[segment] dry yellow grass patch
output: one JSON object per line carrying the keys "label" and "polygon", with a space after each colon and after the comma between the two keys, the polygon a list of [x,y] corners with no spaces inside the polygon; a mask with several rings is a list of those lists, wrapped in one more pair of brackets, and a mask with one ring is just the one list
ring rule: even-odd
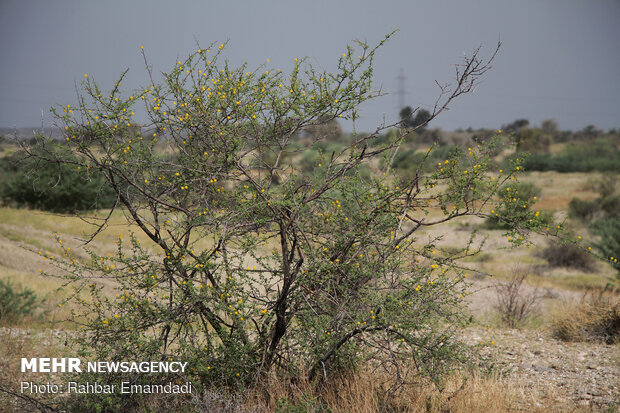
{"label": "dry yellow grass patch", "polygon": [[519,178],[524,182],[530,182],[541,188],[541,196],[534,208],[542,210],[560,211],[564,211],[568,210],[568,206],[573,197],[590,200],[595,198],[599,195],[587,184],[595,178],[600,177],[600,173],[561,173],[553,171],[546,171],[544,172],[528,172]]}
{"label": "dry yellow grass patch", "polygon": [[620,342],[620,297],[609,296],[600,295],[583,300],[579,303],[569,302],[564,302],[552,312],[550,326],[554,337],[566,341],[584,341],[603,342],[610,344]]}
{"label": "dry yellow grass patch", "polygon": [[577,406],[558,403],[554,394],[536,395],[527,390],[524,384],[511,379],[503,379],[496,375],[486,376],[475,373],[470,374],[466,380],[456,374],[449,378],[443,391],[439,391],[430,383],[420,380],[403,385],[395,392],[390,392],[390,379],[380,374],[361,369],[359,373],[332,378],[327,383],[314,386],[307,382],[292,382],[272,377],[253,393],[237,408],[241,411],[328,411],[336,413],[371,413],[383,411],[390,411],[408,413],[436,412],[471,413],[499,413],[520,410],[538,412],[576,410]]}
{"label": "dry yellow grass patch", "polygon": [[[20,382],[25,381],[30,381],[38,383],[58,382],[58,378],[48,373],[30,373],[26,375],[21,372],[21,358],[44,357],[62,357],[63,350],[60,344],[63,339],[63,332],[51,330],[39,331],[26,330],[19,328],[0,328],[0,411],[14,412],[29,411],[35,411],[34,405],[28,403],[12,394],[7,393],[7,391],[20,394]],[[48,396],[39,394],[37,399],[50,405],[54,405],[54,401]]]}

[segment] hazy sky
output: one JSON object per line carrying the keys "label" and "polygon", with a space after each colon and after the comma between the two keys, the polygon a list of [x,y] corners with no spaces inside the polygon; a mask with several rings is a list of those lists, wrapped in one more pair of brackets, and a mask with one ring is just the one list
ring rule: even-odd
{"label": "hazy sky", "polygon": [[395,28],[400,30],[378,54],[374,83],[390,94],[364,105],[358,129],[373,130],[384,118],[394,121],[398,114],[397,77],[402,66],[406,77],[406,102],[413,106],[433,104],[438,91],[434,81],[448,82],[453,74],[453,65],[481,44],[483,55],[488,55],[500,39],[503,45],[494,65],[474,94],[464,96],[431,125],[450,130],[460,127],[497,127],[518,118],[527,118],[535,125],[548,118],[556,119],[562,129],[580,129],[591,123],[603,129],[620,127],[620,0],[500,0],[356,1],[334,0],[190,1],[0,0],[0,127],[41,125],[41,109],[47,125],[51,124],[50,105],[76,103],[75,86],[86,72],[108,90],[124,68],[131,68],[125,86],[131,88],[147,84],[140,49],[143,44],[155,71],[169,70],[177,60],[195,49],[196,39],[203,45],[229,40],[226,56],[233,62],[247,61],[253,68],[269,58],[273,67],[288,68],[295,57],[308,56],[313,64],[331,70],[348,43],[355,39],[362,39],[374,44]]}

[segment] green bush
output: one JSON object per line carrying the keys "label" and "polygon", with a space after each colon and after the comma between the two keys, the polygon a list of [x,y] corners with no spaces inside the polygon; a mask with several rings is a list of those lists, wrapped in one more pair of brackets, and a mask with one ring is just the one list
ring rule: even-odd
{"label": "green bush", "polygon": [[9,279],[5,280],[0,279],[0,324],[10,324],[18,322],[31,315],[35,312],[40,303],[34,291],[28,288],[17,288]]}
{"label": "green bush", "polygon": [[615,218],[620,216],[620,194],[616,194],[616,182],[617,178],[615,174],[608,174],[603,176],[600,180],[594,182],[593,188],[600,194],[595,200],[590,201],[573,198],[569,205],[569,216],[580,219],[587,221],[591,221],[595,218]]}
{"label": "green bush", "polygon": [[[529,171],[544,171],[553,170],[552,155],[545,153],[533,153],[528,156],[524,162],[524,168]],[[518,155],[523,157],[523,154]]]}
{"label": "green bush", "polygon": [[116,195],[100,173],[85,169],[79,171],[75,165],[45,162],[28,157],[24,152],[17,152],[10,156],[0,159],[0,171],[3,181],[0,185],[0,197],[4,204],[56,212],[71,212],[112,207],[116,199]]}

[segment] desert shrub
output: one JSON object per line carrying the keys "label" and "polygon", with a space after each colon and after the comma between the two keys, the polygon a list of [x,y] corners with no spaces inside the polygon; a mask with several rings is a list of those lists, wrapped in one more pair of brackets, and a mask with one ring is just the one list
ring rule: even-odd
{"label": "desert shrub", "polygon": [[616,298],[605,297],[602,293],[596,297],[592,297],[585,299],[580,303],[567,303],[558,311],[553,316],[551,322],[551,330],[554,337],[564,341],[583,341],[604,342],[608,344],[617,343],[620,339],[620,301]]}
{"label": "desert shrub", "polygon": [[600,237],[599,241],[595,243],[595,246],[604,259],[612,265],[618,272],[617,276],[620,278],[620,266],[619,262],[620,254],[620,218],[616,217],[611,218],[607,218],[596,221],[593,225],[594,232]]}
{"label": "desert shrub", "polygon": [[517,150],[524,152],[540,152],[544,153],[548,152],[551,141],[550,137],[546,135],[543,135],[541,130],[537,128],[522,128],[516,132],[515,136],[517,145]]}
{"label": "desert shrub", "polygon": [[605,173],[595,185],[597,191],[600,195],[601,198],[609,197],[614,195],[616,191],[618,178],[616,174],[610,173]]}
{"label": "desert shrub", "polygon": [[592,271],[594,263],[592,256],[582,247],[576,244],[569,243],[567,244],[558,244],[554,243],[548,245],[541,253],[542,257],[547,260],[549,265],[553,267],[567,267],[579,269],[588,272]]}
{"label": "desert shrub", "polygon": [[[43,162],[39,159],[27,156],[29,155],[22,151],[1,159],[0,173],[4,181],[0,185],[0,197],[5,204],[57,212],[71,212],[112,207],[116,199],[116,195],[111,187],[99,172],[85,169],[78,172],[75,165],[68,164]],[[41,152],[37,156],[45,156]]]}
{"label": "desert shrub", "polygon": [[620,153],[613,143],[604,139],[600,139],[592,143],[567,147],[563,152],[553,157],[551,161],[554,170],[561,172],[579,172],[602,171],[618,171],[620,167]]}
{"label": "desert shrub", "polygon": [[18,287],[13,284],[10,279],[4,280],[0,278],[0,324],[10,324],[18,322],[34,313],[40,304],[40,300],[32,289]]}
{"label": "desert shrub", "polygon": [[616,218],[620,217],[620,193],[615,195],[611,195],[600,198],[599,202],[600,208],[603,212],[607,218]]}
{"label": "desert shrub", "polygon": [[569,204],[569,215],[571,218],[575,218],[588,221],[592,219],[599,210],[599,206],[596,200],[588,201],[590,200],[583,200],[579,198],[573,198]]}
{"label": "desert shrub", "polygon": [[600,238],[594,244],[601,258],[611,264],[618,272],[618,277],[620,277],[620,267],[618,260],[620,253],[620,194],[616,194],[616,176],[615,175],[605,175],[601,180],[596,183],[596,189],[599,193],[599,197],[592,201],[585,201],[575,198],[569,204],[569,215],[588,221],[592,221],[596,217],[598,219],[590,224],[591,231]]}
{"label": "desert shrub", "polygon": [[[507,182],[513,182],[522,167],[518,162],[498,175],[489,173],[492,144],[473,145],[468,151],[431,148],[427,156],[439,149],[442,163],[400,182],[389,167],[367,177],[363,171],[397,149],[408,131],[400,131],[383,145],[367,146],[379,133],[359,135],[301,176],[297,168],[282,168],[280,155],[300,156],[293,145],[297,132],[320,120],[356,118],[358,105],[373,97],[371,62],[376,50],[361,43],[356,51],[349,47],[339,60],[336,74],[320,73],[300,59],[289,76],[275,70],[248,71],[245,65],[234,68],[218,59],[224,46],[197,50],[164,75],[166,81],[128,95],[120,92],[120,80],[108,95],[90,77],[83,83],[84,92],[71,112],[59,107],[54,113],[64,128],[71,157],[58,157],[57,162],[102,171],[108,178],[131,224],[153,241],[150,246],[141,245],[135,237],[117,240],[117,253],[82,262],[74,259],[74,252],[64,248],[65,260],[53,260],[64,269],[63,278],[74,287],[75,316],[82,326],[75,344],[85,357],[100,360],[187,360],[186,378],[202,389],[224,388],[240,392],[275,372],[311,382],[358,369],[363,360],[397,371],[403,364],[415,359],[414,374],[436,382],[466,360],[467,348],[454,337],[454,329],[470,320],[463,310],[467,284],[458,259],[478,253],[473,233],[455,256],[445,254],[417,230],[431,227],[450,235],[454,227],[445,224],[465,217],[484,216],[487,208],[496,205],[494,194]],[[508,208],[508,197],[502,196],[497,205],[511,225],[506,234],[515,246],[524,243],[531,232],[545,231],[539,216],[525,207]],[[439,108],[466,91],[486,65],[478,59],[457,68],[460,78]],[[143,139],[134,139],[127,127],[133,106],[142,106],[156,132]],[[158,139],[166,140],[168,150],[178,156],[164,162],[156,151]],[[127,410],[137,401],[127,397],[110,401]],[[217,83],[222,90],[235,92],[221,97],[205,90]],[[108,279],[117,294],[107,295],[100,278]],[[278,154],[264,159],[258,171],[255,157],[271,152]],[[441,211],[441,218],[428,218],[429,210]],[[283,174],[277,186],[273,181],[275,172]],[[99,376],[98,381],[114,381],[115,377]],[[96,404],[98,395],[83,395]],[[137,375],[126,380],[147,380]],[[89,150],[96,143],[99,152]]]}
{"label": "desert shrub", "polygon": [[616,194],[616,186],[617,176],[613,173],[603,175],[600,179],[592,181],[588,184],[589,189],[593,189],[598,193],[598,197],[592,201],[582,200],[578,198],[573,198],[569,205],[569,216],[580,219],[587,221],[591,221],[596,218],[604,219],[607,218],[614,218],[620,216],[620,194]]}
{"label": "desert shrub", "polygon": [[497,299],[497,307],[503,323],[510,328],[515,328],[523,324],[537,309],[538,303],[541,297],[537,288],[530,292],[525,291],[526,287],[524,283],[529,275],[530,271],[524,267],[516,267],[511,270],[507,281],[498,283],[495,287]]}
{"label": "desert shrub", "polygon": [[553,170],[553,165],[551,161],[552,155],[545,153],[540,153],[536,152],[529,155],[524,162],[524,168],[529,171],[544,171]]}

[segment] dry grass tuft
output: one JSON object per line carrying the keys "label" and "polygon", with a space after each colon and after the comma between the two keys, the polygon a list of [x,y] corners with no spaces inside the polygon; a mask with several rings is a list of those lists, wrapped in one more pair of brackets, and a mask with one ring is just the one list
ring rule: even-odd
{"label": "dry grass tuft", "polygon": [[551,323],[551,330],[554,337],[564,341],[577,341],[604,342],[608,344],[612,344],[620,342],[620,300],[616,297],[606,297],[602,294],[586,300],[585,298],[578,304],[568,302],[558,308],[556,312],[552,314]]}

